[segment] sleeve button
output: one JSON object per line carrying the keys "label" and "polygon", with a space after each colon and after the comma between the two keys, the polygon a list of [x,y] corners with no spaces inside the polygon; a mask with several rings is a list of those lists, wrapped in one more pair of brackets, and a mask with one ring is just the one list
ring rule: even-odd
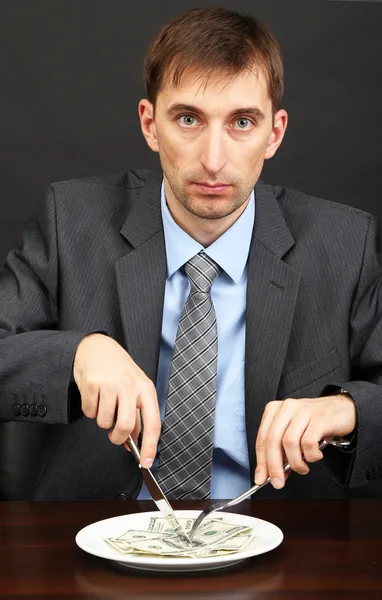
{"label": "sleeve button", "polygon": [[13,404],[11,408],[12,412],[13,415],[17,417],[21,415],[21,408],[19,404]]}
{"label": "sleeve button", "polygon": [[29,416],[30,412],[30,409],[28,404],[24,404],[20,406],[21,415],[25,417]]}
{"label": "sleeve button", "polygon": [[127,494],[123,493],[119,493],[116,497],[116,500],[130,500],[130,498]]}
{"label": "sleeve button", "polygon": [[29,414],[34,417],[37,416],[38,412],[37,405],[35,404],[31,404],[29,408]]}
{"label": "sleeve button", "polygon": [[43,417],[47,414],[47,408],[45,404],[39,404],[37,408],[37,412],[38,416]]}

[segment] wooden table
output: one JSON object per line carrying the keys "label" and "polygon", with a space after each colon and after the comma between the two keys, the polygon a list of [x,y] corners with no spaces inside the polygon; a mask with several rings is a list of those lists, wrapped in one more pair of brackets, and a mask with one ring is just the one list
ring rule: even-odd
{"label": "wooden table", "polygon": [[[166,599],[197,600],[282,600],[350,599],[369,600],[382,599],[382,500],[329,500],[323,501],[259,500],[245,502],[231,511],[248,514],[271,521],[281,528],[285,537],[283,543],[276,549],[224,571],[188,574],[142,574],[132,570],[120,569],[112,563],[84,552],[77,547],[74,540],[76,533],[86,525],[99,520],[127,513],[153,510],[153,502],[40,503],[16,502],[0,502],[0,598],[25,598],[37,600],[88,598],[111,600],[162,600]],[[200,502],[174,503],[175,508],[199,509],[204,505]]]}

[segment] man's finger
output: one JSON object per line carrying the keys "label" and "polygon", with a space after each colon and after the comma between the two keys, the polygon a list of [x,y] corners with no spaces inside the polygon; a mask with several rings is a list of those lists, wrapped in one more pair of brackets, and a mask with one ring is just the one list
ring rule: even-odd
{"label": "man's finger", "polygon": [[132,437],[136,444],[138,443],[138,438],[141,431],[141,417],[140,410],[136,408],[136,419],[134,428],[131,434]]}
{"label": "man's finger", "polygon": [[141,465],[146,468],[150,468],[155,458],[157,450],[157,446],[161,430],[161,423],[159,407],[155,387],[150,380],[142,389],[137,405],[140,410],[142,419],[143,429],[141,452]]}
{"label": "man's finger", "polygon": [[117,398],[116,396],[116,392],[113,388],[105,386],[101,386],[99,396],[99,400],[97,418],[97,423],[100,428],[106,429],[110,429],[114,424],[115,415]]}
{"label": "man's finger", "polygon": [[256,462],[257,464],[255,472],[255,482],[258,486],[265,482],[268,477],[267,456],[266,447],[269,428],[273,420],[280,409],[282,403],[278,401],[273,401],[268,403],[265,409],[259,428],[256,440]]}
{"label": "man's finger", "polygon": [[79,389],[81,396],[81,407],[83,412],[86,417],[91,418],[95,418],[98,412],[99,396],[99,386],[94,382],[87,382],[82,385]]}
{"label": "man's finger", "polygon": [[129,392],[122,388],[118,392],[117,412],[115,425],[113,431],[109,433],[109,438],[111,442],[118,445],[124,443],[135,427],[136,417],[135,403],[130,389]]}
{"label": "man's finger", "polygon": [[[319,448],[319,442],[325,437],[323,433],[327,427],[325,427],[325,421],[320,419],[320,420],[316,418],[315,420],[312,419],[309,425],[304,433],[302,437],[301,444],[302,450],[307,461],[312,463],[322,459],[323,458],[323,454]],[[325,439],[328,439],[327,435]]]}
{"label": "man's finger", "polygon": [[271,478],[271,483],[276,489],[280,489],[284,486],[285,480],[285,474],[283,469],[284,459],[283,437],[296,411],[296,400],[288,399],[283,401],[280,409],[270,425],[267,438],[266,451],[266,458],[268,471]]}
{"label": "man's finger", "polygon": [[302,475],[305,475],[309,473],[309,468],[302,456],[302,438],[306,430],[310,423],[311,414],[309,410],[305,409],[302,409],[293,416],[290,423],[285,432],[282,441],[287,461],[290,465],[292,470]]}

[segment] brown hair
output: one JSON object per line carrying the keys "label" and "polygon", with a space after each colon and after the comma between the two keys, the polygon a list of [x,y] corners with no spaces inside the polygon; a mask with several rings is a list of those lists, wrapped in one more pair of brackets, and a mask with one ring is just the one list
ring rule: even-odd
{"label": "brown hair", "polygon": [[203,78],[216,77],[217,74],[234,76],[246,70],[261,67],[267,79],[274,114],[280,107],[284,89],[282,60],[279,45],[272,33],[254,17],[242,15],[234,11],[216,7],[207,7],[191,10],[175,18],[163,27],[152,40],[149,46],[144,63],[144,81],[148,98],[155,108],[157,95],[168,81],[171,85],[178,85],[185,69],[199,69],[203,71]]}

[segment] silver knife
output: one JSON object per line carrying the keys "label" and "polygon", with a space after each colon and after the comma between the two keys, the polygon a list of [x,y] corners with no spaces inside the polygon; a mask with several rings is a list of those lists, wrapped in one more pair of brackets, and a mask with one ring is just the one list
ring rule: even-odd
{"label": "silver knife", "polygon": [[138,448],[132,438],[129,435],[126,441],[141,470],[144,481],[152,497],[158,508],[167,521],[170,526],[182,541],[193,547],[194,544],[183,529],[170,504],[153,475],[150,469],[143,468],[140,464],[140,453]]}

